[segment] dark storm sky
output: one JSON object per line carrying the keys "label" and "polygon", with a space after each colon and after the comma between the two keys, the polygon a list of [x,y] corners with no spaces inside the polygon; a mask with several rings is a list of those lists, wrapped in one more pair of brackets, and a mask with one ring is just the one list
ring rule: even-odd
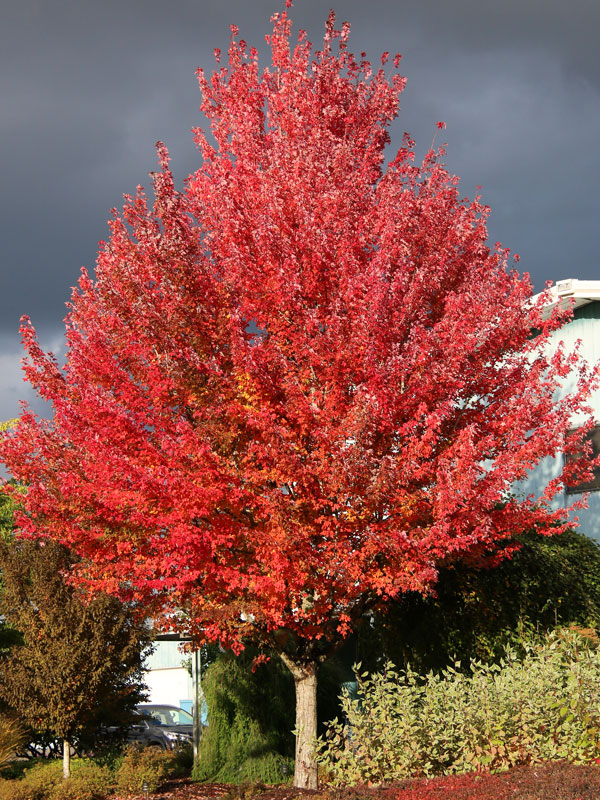
{"label": "dark storm sky", "polygon": [[[19,399],[32,397],[20,378],[18,317],[28,313],[40,333],[44,346],[60,352],[65,302],[83,264],[93,268],[98,240],[105,238],[108,211],[140,183],[148,187],[148,172],[155,168],[154,142],[161,138],[170,149],[178,182],[200,164],[188,131],[201,122],[195,68],[213,69],[213,47],[227,48],[230,22],[238,24],[242,37],[265,53],[264,34],[270,31],[269,15],[283,7],[285,0],[169,0],[4,0],[0,9],[0,155],[1,159],[0,420],[16,415]],[[405,0],[337,0],[338,19],[352,23],[351,50],[365,50],[375,63],[383,50],[403,52],[401,71],[408,79],[399,117],[392,130],[392,150],[406,129],[416,138],[420,154],[429,147],[437,120],[446,121],[447,166],[460,177],[463,194],[472,195],[479,184],[492,211],[489,235],[521,255],[521,267],[530,273],[538,290],[547,279],[600,278],[598,253],[600,109],[600,3],[596,0]],[[316,46],[331,2],[296,0],[291,16]]]}

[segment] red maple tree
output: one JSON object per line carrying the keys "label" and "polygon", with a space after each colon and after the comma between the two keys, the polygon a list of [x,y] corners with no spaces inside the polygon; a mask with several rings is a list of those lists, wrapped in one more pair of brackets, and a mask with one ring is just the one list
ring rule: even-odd
{"label": "red maple tree", "polygon": [[[560,349],[547,356],[548,337],[566,318],[560,309],[545,317],[541,302],[533,304],[530,281],[508,268],[508,250],[487,247],[486,206],[460,198],[457,184],[433,150],[417,165],[409,136],[391,162],[384,166],[389,124],[397,115],[404,78],[376,68],[347,50],[348,24],[337,30],[330,14],[323,48],[314,54],[304,32],[290,49],[290,21],[285,11],[273,17],[272,66],[259,70],[258,55],[233,30],[228,64],[199,79],[214,141],[195,131],[203,163],[179,192],[173,184],[166,148],[158,143],[161,171],[153,174],[155,201],[149,204],[141,188],[112,218],[110,240],[101,246],[94,280],[83,270],[66,319],[67,354],[64,368],[41,350],[28,319],[23,322],[27,378],[54,408],[50,422],[24,409],[17,428],[3,437],[0,455],[15,477],[30,486],[19,522],[24,533],[60,539],[85,559],[79,581],[146,602],[147,612],[196,637],[240,649],[248,638],[275,646],[295,677],[298,715],[296,785],[317,785],[311,743],[316,731],[316,664],[337,646],[364,612],[407,590],[428,591],[440,563],[467,554],[492,552],[498,544],[535,524],[541,532],[560,532],[567,516],[549,505],[560,479],[541,498],[519,497],[509,491],[541,458],[565,449],[580,452],[583,432],[564,442],[573,414],[583,412],[596,375]],[[563,377],[577,370],[578,390],[559,402],[552,396]],[[589,475],[589,464],[573,459],[568,469]]]}

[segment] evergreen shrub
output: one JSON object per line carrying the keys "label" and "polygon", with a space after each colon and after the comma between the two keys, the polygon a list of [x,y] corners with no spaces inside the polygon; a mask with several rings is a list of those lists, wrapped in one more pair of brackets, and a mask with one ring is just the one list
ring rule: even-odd
{"label": "evergreen shrub", "polygon": [[277,657],[252,669],[254,651],[245,651],[239,657],[224,652],[209,668],[203,683],[203,691],[208,707],[208,727],[203,731],[195,777],[200,780],[244,784],[262,781],[270,784],[285,782],[293,773],[294,740],[292,732],[294,725],[294,689],[292,677]]}

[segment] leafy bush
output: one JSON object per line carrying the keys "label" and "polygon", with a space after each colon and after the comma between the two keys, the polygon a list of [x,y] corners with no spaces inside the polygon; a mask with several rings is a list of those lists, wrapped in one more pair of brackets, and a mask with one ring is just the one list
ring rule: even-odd
{"label": "leafy bush", "polygon": [[54,786],[47,800],[104,800],[112,791],[114,787],[114,776],[108,766],[101,765],[93,761],[77,759],[72,762],[72,773],[70,779],[61,781]]}
{"label": "leafy bush", "polygon": [[128,747],[115,774],[114,780],[117,791],[126,794],[139,794],[145,781],[150,792],[156,791],[159,785],[170,775],[180,774],[181,770],[179,765],[177,752],[165,752],[155,747],[150,747],[143,749],[135,747]]}
{"label": "leafy bush", "polygon": [[568,630],[549,635],[542,644],[528,646],[522,660],[509,650],[500,664],[471,663],[468,673],[459,671],[459,664],[438,674],[431,672],[423,679],[409,669],[399,674],[391,664],[380,674],[359,673],[358,696],[354,701],[346,694],[342,700],[345,722],[334,721],[318,744],[318,760],[334,783],[380,782],[420,775],[431,776],[482,770],[500,770],[517,765],[564,759],[574,763],[589,762],[600,754],[600,655],[596,640],[587,638],[580,631]]}
{"label": "leafy bush", "polygon": [[22,780],[0,780],[0,800],[48,800],[52,797],[54,788],[62,782],[62,764],[56,760],[41,763],[37,763],[24,771]]}
{"label": "leafy bush", "polygon": [[72,775],[67,781],[62,779],[62,763],[58,761],[42,761],[24,770],[21,778],[0,779],[0,800],[104,800],[116,791],[122,794],[140,794],[143,782],[147,782],[150,791],[154,791],[168,776],[181,774],[179,753],[167,753],[151,748],[143,750],[128,748],[121,757],[115,760],[79,759],[72,760]]}

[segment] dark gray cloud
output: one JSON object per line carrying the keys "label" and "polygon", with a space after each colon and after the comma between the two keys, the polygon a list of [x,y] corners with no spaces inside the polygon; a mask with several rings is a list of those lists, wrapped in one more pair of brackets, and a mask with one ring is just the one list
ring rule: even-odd
{"label": "dark gray cloud", "polygon": [[[171,4],[150,0],[22,0],[4,5],[0,41],[0,151],[2,155],[0,339],[0,420],[15,413],[18,398],[29,396],[18,380],[18,318],[29,313],[48,348],[59,346],[64,306],[82,265],[93,267],[98,240],[105,238],[108,211],[140,183],[145,184],[155,164],[154,141],[164,139],[171,151],[176,178],[181,179],[199,163],[188,131],[201,121],[195,67],[213,68],[213,47],[227,48],[230,22],[238,24],[245,39],[263,49],[271,13],[284,5],[283,0],[172,0]],[[598,0],[574,0],[567,4],[553,0],[453,0],[409,0],[393,5],[387,0],[340,0],[334,4],[339,18],[352,21],[352,49],[365,50],[375,62],[382,50],[403,52],[402,70],[408,78],[400,116],[393,128],[393,145],[397,145],[404,130],[411,131],[423,152],[429,145],[438,119],[447,122],[448,169],[460,176],[464,193],[473,194],[478,184],[492,209],[489,234],[522,255],[521,268],[530,272],[538,289],[547,279],[599,277],[596,235],[600,202],[596,188],[600,126],[600,56],[596,40],[600,19]],[[297,26],[306,28],[313,43],[319,42],[330,3],[319,0],[297,0],[291,13]]]}

